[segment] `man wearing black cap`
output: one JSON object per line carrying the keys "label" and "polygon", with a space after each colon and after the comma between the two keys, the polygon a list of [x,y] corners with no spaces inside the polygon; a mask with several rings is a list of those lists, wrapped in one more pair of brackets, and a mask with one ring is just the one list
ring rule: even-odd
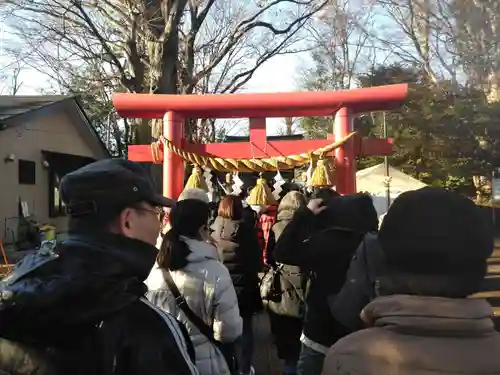
{"label": "man wearing black cap", "polygon": [[162,208],[172,206],[174,202],[156,193],[146,172],[139,164],[119,159],[109,159],[90,164],[65,176],[61,183],[61,194],[69,216],[69,238],[55,247],[45,246],[38,252],[20,262],[12,274],[0,283],[0,370],[22,375],[32,374],[49,375],[67,374],[132,375],[190,375],[199,373],[193,364],[193,350],[186,331],[174,318],[151,305],[143,296],[146,291],[144,283],[157,257],[155,245],[160,225],[159,217]]}
{"label": "man wearing black cap", "polygon": [[379,242],[383,266],[377,281],[378,296],[363,309],[361,316],[368,329],[359,331],[342,339],[330,348],[325,361],[323,375],[343,375],[354,374],[365,375],[398,374],[411,375],[424,374],[500,374],[500,334],[494,330],[491,307],[485,300],[466,298],[480,290],[487,268],[487,261],[493,250],[493,234],[491,223],[483,212],[470,200],[442,189],[429,187],[401,194],[395,201],[386,215],[379,232]]}

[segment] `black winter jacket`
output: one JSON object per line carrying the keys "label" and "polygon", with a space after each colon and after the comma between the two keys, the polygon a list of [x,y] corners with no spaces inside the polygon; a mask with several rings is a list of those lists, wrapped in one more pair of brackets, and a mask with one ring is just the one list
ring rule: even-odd
{"label": "black winter jacket", "polygon": [[93,237],[86,236],[72,236],[56,248],[44,247],[39,251],[23,259],[12,273],[0,283],[0,349],[5,349],[0,352],[0,372],[19,375],[78,375],[82,374],[105,375],[191,375],[199,373],[193,364],[194,352],[186,332],[173,317],[158,310],[142,297],[147,290],[143,282],[147,277],[156,257],[156,248],[142,242],[115,235],[107,234]]}
{"label": "black winter jacket", "polygon": [[238,298],[238,303],[241,316],[248,316],[262,309],[262,303],[260,297],[258,273],[261,267],[261,253],[256,230],[252,224],[245,220],[238,221],[225,218],[218,216],[211,228],[213,238],[217,243],[217,247],[220,259],[228,269]]}
{"label": "black winter jacket", "polygon": [[[328,204],[328,209],[316,216],[307,208],[299,209],[294,215],[292,220],[286,227],[275,245],[274,254],[276,262],[299,266],[310,271],[310,283],[306,298],[307,309],[304,324],[304,334],[308,339],[325,347],[329,347],[342,337],[349,333],[349,329],[345,327],[332,316],[328,303],[329,299],[340,291],[345,281],[350,262],[365,233],[377,227],[377,215],[371,199],[368,195],[356,194],[356,195],[333,198]],[[340,227],[352,230],[350,231],[335,229]]]}

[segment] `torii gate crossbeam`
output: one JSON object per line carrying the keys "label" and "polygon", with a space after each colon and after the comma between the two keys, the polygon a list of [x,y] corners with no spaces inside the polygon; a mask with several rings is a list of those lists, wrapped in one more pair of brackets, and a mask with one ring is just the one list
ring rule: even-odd
{"label": "torii gate crossbeam", "polygon": [[[119,93],[113,95],[113,103],[119,115],[123,117],[144,118],[164,118],[164,134],[172,143],[185,150],[203,155],[222,158],[256,158],[305,153],[343,139],[353,130],[352,122],[354,115],[364,112],[396,109],[402,104],[407,97],[408,84],[392,85],[350,90],[326,92],[306,92],[247,94],[170,95],[129,94]],[[245,118],[250,119],[250,142],[191,144],[184,140],[183,122],[187,118]],[[335,115],[334,128],[326,140],[279,141],[267,142],[265,118],[281,117],[330,116]],[[359,139],[354,138],[348,141],[341,147],[335,150],[337,174],[337,189],[341,194],[355,193],[355,156],[391,155],[392,151],[392,139]],[[176,199],[183,189],[184,175],[183,160],[176,154],[166,151],[163,160],[163,191],[166,196]],[[152,162],[150,145],[129,146],[129,159],[140,162]]]}

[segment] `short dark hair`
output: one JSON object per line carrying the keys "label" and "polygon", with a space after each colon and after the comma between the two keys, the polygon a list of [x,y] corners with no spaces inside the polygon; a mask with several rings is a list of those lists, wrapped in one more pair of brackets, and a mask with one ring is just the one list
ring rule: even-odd
{"label": "short dark hair", "polygon": [[227,195],[220,201],[218,209],[218,216],[225,218],[236,220],[241,220],[243,216],[243,206],[241,198],[237,196],[233,195]]}

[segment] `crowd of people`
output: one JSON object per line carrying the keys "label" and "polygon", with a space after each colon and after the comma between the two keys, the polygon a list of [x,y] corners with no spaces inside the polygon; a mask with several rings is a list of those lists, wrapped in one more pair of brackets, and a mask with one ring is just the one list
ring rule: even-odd
{"label": "crowd of people", "polygon": [[157,194],[145,168],[135,163],[118,158],[95,162],[63,177],[60,190],[69,218],[69,238],[60,243],[43,243],[39,251],[24,258],[0,284],[0,375],[56,375],[69,374],[124,375],[253,375],[253,317],[265,308],[284,375],[377,375],[500,374],[500,337],[493,324],[491,306],[484,299],[468,298],[482,288],[494,242],[491,221],[471,200],[439,188],[425,188],[400,194],[380,224],[370,196],[362,193],[341,196],[331,188],[317,189],[309,195],[291,186],[277,204],[255,209],[246,203],[245,194],[224,196],[214,204],[201,189],[186,189],[176,202]]}

